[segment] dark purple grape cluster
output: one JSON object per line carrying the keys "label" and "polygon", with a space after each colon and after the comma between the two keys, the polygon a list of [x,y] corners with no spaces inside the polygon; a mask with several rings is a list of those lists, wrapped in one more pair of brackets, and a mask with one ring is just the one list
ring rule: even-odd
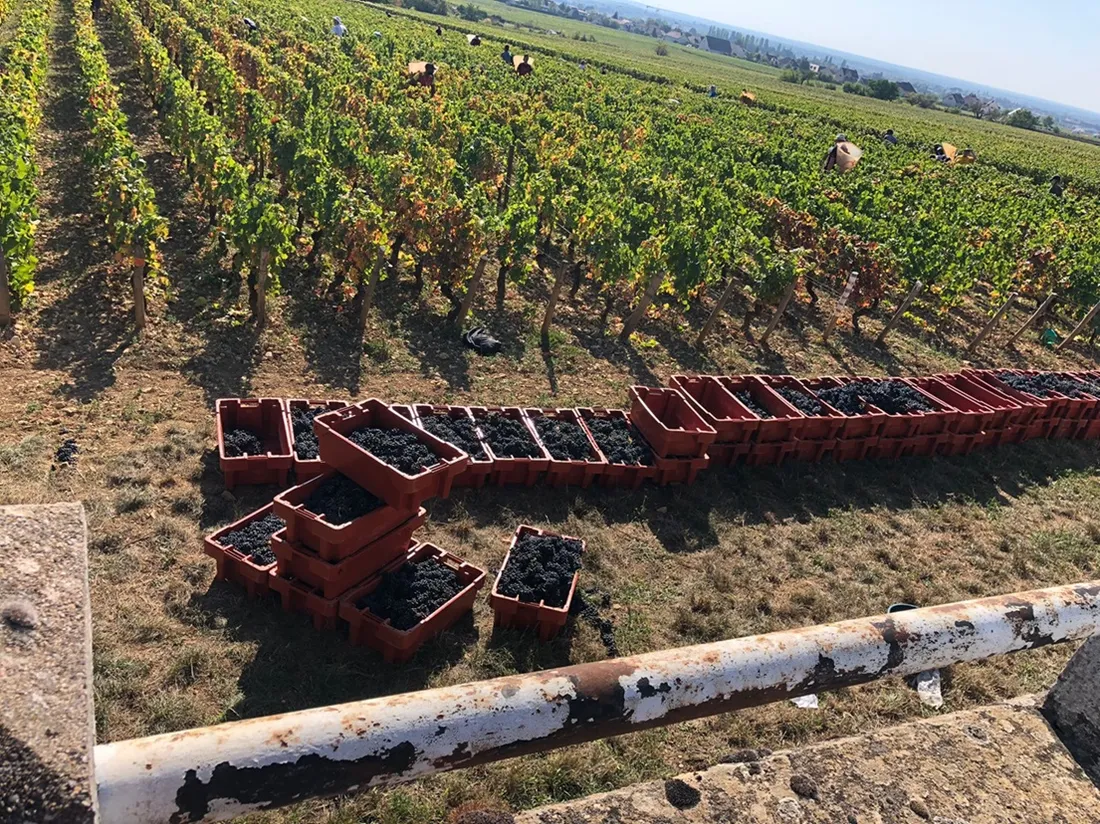
{"label": "dark purple grape cluster", "polygon": [[528,430],[521,421],[507,417],[499,413],[490,413],[480,420],[481,428],[491,449],[496,456],[504,458],[533,458],[540,457],[542,453]]}
{"label": "dark purple grape cluster", "polygon": [[545,447],[556,460],[569,461],[588,461],[592,456],[591,446],[585,433],[581,426],[573,421],[541,416],[534,418],[534,425]]}
{"label": "dark purple grape cluster", "polygon": [[516,542],[510,553],[509,560],[502,573],[498,589],[502,594],[530,603],[544,602],[547,606],[560,607],[566,604],[574,575],[581,566],[581,541],[554,536],[526,535]]}
{"label": "dark purple grape cluster", "polygon": [[285,522],[273,514],[268,514],[262,518],[249,522],[242,527],[227,534],[218,541],[224,546],[232,547],[242,554],[248,555],[253,562],[260,566],[266,566],[275,562],[276,558],[270,546],[270,539],[272,535],[285,527]]}
{"label": "dark purple grape cluster", "polygon": [[384,574],[378,587],[357,601],[356,608],[369,610],[374,616],[388,621],[393,628],[403,631],[413,628],[461,592],[463,586],[456,572],[432,557],[418,562],[408,562],[398,569]]}
{"label": "dark purple grape cluster", "polygon": [[408,475],[416,475],[441,462],[439,457],[413,434],[399,429],[389,429],[367,426],[352,431],[347,438],[382,461]]}
{"label": "dark purple grape cluster", "polygon": [[253,455],[260,455],[264,453],[262,438],[251,430],[244,428],[238,428],[230,431],[224,435],[224,445],[226,457],[239,457]]}
{"label": "dark purple grape cluster", "polygon": [[601,451],[611,464],[651,466],[655,459],[652,450],[636,427],[625,419],[614,417],[601,418],[593,416],[585,419],[588,427]]}

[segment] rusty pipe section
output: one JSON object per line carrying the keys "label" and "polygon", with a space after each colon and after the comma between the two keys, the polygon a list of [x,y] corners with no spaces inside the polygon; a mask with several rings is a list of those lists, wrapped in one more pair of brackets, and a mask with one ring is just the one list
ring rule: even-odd
{"label": "rusty pipe section", "polygon": [[107,824],[179,824],[215,821],[308,799],[404,781],[436,773],[871,681],[889,675],[905,675],[1100,634],[1100,581],[872,617],[414,693],[392,696],[97,746],[95,756],[101,820]]}

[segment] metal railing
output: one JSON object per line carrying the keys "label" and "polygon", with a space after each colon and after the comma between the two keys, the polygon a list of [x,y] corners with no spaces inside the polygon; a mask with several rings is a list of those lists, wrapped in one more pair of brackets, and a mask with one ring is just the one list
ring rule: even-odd
{"label": "metal railing", "polygon": [[174,824],[215,821],[313,798],[411,780],[423,776],[872,681],[890,675],[905,675],[1068,641],[1081,640],[1100,633],[1100,582],[1091,582],[853,620],[407,694],[398,695],[97,746],[95,760],[101,820],[107,824]]}

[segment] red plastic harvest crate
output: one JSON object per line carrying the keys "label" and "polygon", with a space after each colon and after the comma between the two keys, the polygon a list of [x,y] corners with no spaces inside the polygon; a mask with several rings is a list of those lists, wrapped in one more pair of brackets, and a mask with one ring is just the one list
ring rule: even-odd
{"label": "red plastic harvest crate", "polygon": [[300,483],[322,474],[328,467],[320,458],[306,459],[300,458],[294,448],[296,444],[292,420],[292,415],[295,410],[305,410],[322,407],[329,411],[345,408],[350,404],[350,400],[323,400],[287,399],[286,406],[287,424],[293,456],[293,465],[295,472],[295,482]]}
{"label": "red plastic harvest crate", "polygon": [[325,599],[321,591],[299,580],[278,575],[272,575],[270,582],[270,589],[279,594],[282,607],[286,612],[309,615],[316,630],[334,630],[337,625],[339,606],[339,599]]}
{"label": "red plastic harvest crate", "polygon": [[1026,422],[1027,412],[1020,404],[981,381],[961,373],[936,375],[936,379],[986,406],[992,413],[992,417],[985,431],[1002,432],[1011,426]]}
{"label": "red plastic harvest crate", "polygon": [[[221,470],[224,475],[226,488],[231,490],[240,485],[286,484],[293,460],[288,422],[282,400],[275,398],[247,399],[228,398],[216,400],[216,432]],[[226,455],[224,439],[226,433],[238,428],[245,428],[254,432],[263,442],[264,454],[232,457]]]}
{"label": "red plastic harvest crate", "polygon": [[[818,415],[808,415],[803,412],[803,421],[798,435],[799,439],[815,441],[835,439],[841,434],[845,424],[845,415],[818,398],[798,379],[789,375],[758,375],[757,378],[771,389],[786,388],[810,395],[822,405],[822,413]],[[782,399],[793,406],[790,402]]]}
{"label": "red plastic harvest crate", "polygon": [[692,403],[676,389],[659,387],[632,386],[629,391],[632,403],[630,414],[630,419],[646,439],[658,457],[702,457],[717,437],[716,430],[705,421]]}
{"label": "red plastic harvest crate", "polygon": [[204,553],[216,560],[216,578],[242,586],[251,598],[267,594],[269,590],[269,580],[275,573],[276,564],[257,565],[249,556],[222,542],[226,535],[254,521],[262,519],[273,511],[273,504],[269,504],[204,538]]}
{"label": "red plastic harvest crate", "polygon": [[526,525],[520,525],[513,536],[508,551],[497,575],[490,596],[490,604],[494,612],[494,625],[498,627],[522,629],[535,628],[540,640],[545,642],[556,636],[567,623],[570,609],[579,579],[580,569],[575,573],[566,602],[560,607],[547,606],[544,602],[534,603],[521,601],[516,597],[503,595],[499,591],[501,577],[519,540],[527,536],[555,536],[580,541],[582,556],[585,548],[585,541],[569,536],[562,536]]}
{"label": "red plastic harvest crate", "polygon": [[286,529],[273,536],[271,544],[277,558],[278,575],[295,578],[309,586],[319,589],[325,599],[335,598],[362,582],[406,551],[413,534],[427,520],[427,511],[422,508],[418,514],[387,534],[337,562],[326,561],[314,551],[286,539]]}
{"label": "red plastic harvest crate", "polygon": [[[885,413],[872,407],[868,407],[865,412],[858,415],[848,416],[836,410],[839,414],[843,415],[843,423],[837,437],[842,440],[861,440],[871,438],[876,438],[880,435],[888,417]],[[818,377],[801,381],[802,386],[817,397],[817,393],[822,390],[835,388],[844,385],[849,380],[833,377]]]}
{"label": "red plastic harvest crate", "polygon": [[[509,485],[532,486],[539,481],[549,468],[551,461],[551,456],[545,449],[533,427],[519,407],[471,407],[470,411],[478,425],[479,432],[486,450],[494,462],[491,480],[495,485]],[[522,457],[509,457],[497,454],[481,426],[482,421],[489,415],[495,413],[520,422],[538,447],[540,455],[534,458]]]}
{"label": "red plastic harvest crate", "polygon": [[699,472],[708,468],[712,460],[709,455],[698,458],[655,458],[655,472],[654,481],[659,486],[664,486],[676,484],[689,485],[695,482]]}
{"label": "red plastic harvest crate", "polygon": [[759,419],[733,396],[716,376],[698,376],[676,375],[669,380],[670,387],[678,390],[686,397],[700,415],[716,432],[715,444],[732,444],[749,442],[759,426]]}
{"label": "red plastic harvest crate", "polygon": [[745,392],[758,405],[773,417],[763,417],[756,415],[760,421],[754,440],[758,443],[771,443],[792,442],[801,435],[805,418],[799,410],[775,392],[757,376],[753,375],[725,376],[719,379],[723,386],[742,403],[737,393]]}
{"label": "red plastic harvest crate", "polygon": [[[656,474],[656,465],[613,463],[601,449],[600,453],[607,461],[607,467],[599,479],[600,486],[636,489],[646,480],[654,478]],[[617,409],[589,408],[578,408],[578,412],[590,435],[592,434],[587,421],[598,418],[611,418],[618,419],[630,424],[630,420],[625,411]],[[599,445],[594,435],[592,435],[594,442]]]}
{"label": "red plastic harvest crate", "polygon": [[323,517],[305,509],[304,504],[319,486],[338,473],[331,469],[318,477],[280,493],[274,500],[274,513],[286,522],[286,540],[303,545],[315,551],[323,559],[330,562],[340,561],[395,529],[410,518],[417,515],[417,509],[402,510],[384,504],[379,508],[348,523],[337,525],[331,524]]}
{"label": "red plastic harvest crate", "polygon": [[908,438],[920,435],[932,435],[949,431],[959,413],[948,404],[924,391],[910,379],[902,378],[883,378],[857,377],[844,379],[844,383],[875,383],[894,380],[907,385],[923,396],[925,400],[936,411],[928,412],[912,412],[900,414],[887,413],[870,405],[873,409],[886,415],[886,420],[879,434],[883,438]]}
{"label": "red plastic harvest crate", "polygon": [[[553,487],[570,486],[588,487],[607,470],[608,462],[598,448],[591,434],[584,425],[576,409],[551,409],[525,408],[523,411],[550,458],[550,462],[545,479],[548,485]],[[556,459],[552,454],[539,433],[537,422],[539,418],[556,419],[573,423],[578,426],[588,442],[590,452],[587,460]]]}
{"label": "red plastic harvest crate", "polygon": [[[423,430],[413,422],[391,410],[387,404],[372,398],[352,406],[325,414],[315,419],[314,426],[319,442],[321,460],[344,474],[391,506],[403,510],[414,510],[425,500],[435,497],[446,498],[449,494],[453,480],[467,468],[470,459],[465,452]],[[410,433],[436,454],[440,461],[414,475],[409,475],[383,461],[347,438],[349,433],[366,425]]]}
{"label": "red plastic harvest crate", "polygon": [[1036,438],[1045,438],[1057,433],[1058,428],[1066,417],[1066,403],[1069,399],[1057,393],[1045,398],[1015,389],[1002,380],[997,373],[1015,372],[1019,374],[1035,374],[1020,370],[966,370],[965,374],[976,376],[1004,394],[1015,400],[1027,401],[1033,404],[1039,404],[1040,408],[1024,429],[1021,440],[1028,440]]}
{"label": "red plastic harvest crate", "polygon": [[[430,543],[412,544],[410,551],[387,566],[360,587],[351,591],[340,600],[339,615],[349,624],[349,639],[352,645],[366,645],[381,653],[386,662],[399,663],[409,660],[423,644],[450,628],[466,613],[472,609],[477,593],[484,584],[486,572],[474,566]],[[387,620],[378,619],[368,609],[356,607],[358,601],[375,590],[381,582],[384,574],[398,570],[406,563],[423,561],[432,558],[454,570],[464,588],[455,596],[414,627],[404,631],[393,628]]]}
{"label": "red plastic harvest crate", "polygon": [[484,486],[493,474],[495,464],[476,426],[476,422],[468,407],[447,405],[416,404],[410,408],[415,416],[414,421],[422,427],[423,418],[438,415],[454,418],[467,418],[474,426],[474,432],[483,451],[481,456],[470,455],[470,461],[465,471],[456,477],[453,482],[453,487],[464,488],[479,488]]}

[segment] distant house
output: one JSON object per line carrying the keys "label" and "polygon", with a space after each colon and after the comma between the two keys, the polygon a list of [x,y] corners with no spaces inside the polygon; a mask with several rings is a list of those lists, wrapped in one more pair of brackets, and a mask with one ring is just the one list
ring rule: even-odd
{"label": "distant house", "polygon": [[956,92],[945,94],[944,101],[945,105],[951,107],[962,108],[966,108],[966,100],[964,96]]}
{"label": "distant house", "polygon": [[741,46],[735,43],[731,43],[731,52],[732,56],[737,57],[743,59],[747,59],[748,55],[745,49]]}
{"label": "distant house", "polygon": [[897,83],[900,93],[904,96],[912,95],[917,93],[917,91],[913,85],[905,80]]}
{"label": "distant house", "polygon": [[839,79],[838,71],[833,67],[828,65],[824,65],[819,67],[817,74],[819,79],[826,82],[833,82]]}
{"label": "distant house", "polygon": [[685,40],[684,34],[678,30],[673,30],[664,34],[664,38],[674,43],[683,43]]}
{"label": "distant house", "polygon": [[846,82],[855,83],[859,81],[859,74],[857,70],[846,67],[842,67],[841,72],[843,81]]}
{"label": "distant house", "polygon": [[1001,106],[993,100],[988,100],[982,107],[980,111],[982,118],[988,118],[993,117],[999,114],[1001,110]]}
{"label": "distant house", "polygon": [[728,40],[707,35],[705,39],[707,50],[713,53],[723,54],[729,56],[733,54],[732,48],[733,44]]}
{"label": "distant house", "polygon": [[814,63],[810,63],[809,66],[810,71],[815,74],[819,74],[821,70],[821,65]]}
{"label": "distant house", "polygon": [[964,105],[969,108],[978,106],[981,101],[976,95],[972,94],[968,94],[964,99]]}

